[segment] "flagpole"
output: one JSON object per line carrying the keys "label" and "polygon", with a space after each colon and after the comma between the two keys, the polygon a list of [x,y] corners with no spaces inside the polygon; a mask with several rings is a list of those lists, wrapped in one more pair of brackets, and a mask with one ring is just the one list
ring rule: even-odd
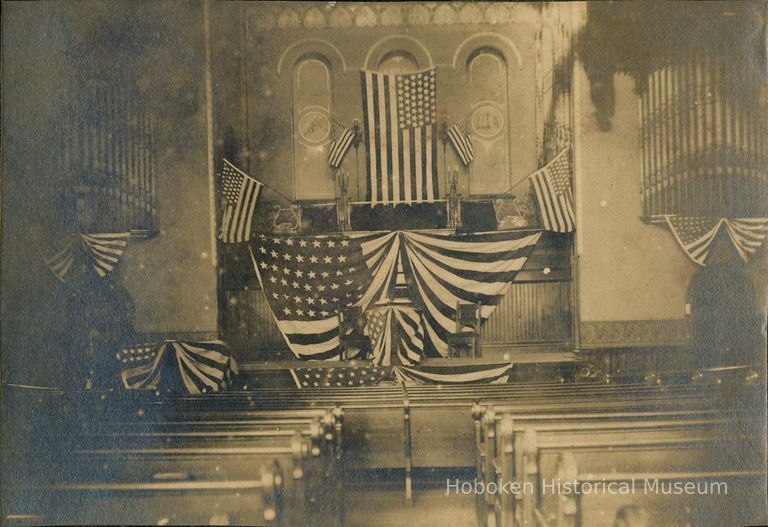
{"label": "flagpole", "polygon": [[216,190],[215,177],[214,144],[212,86],[210,25],[209,14],[209,0],[203,0],[203,14],[205,57],[205,83],[206,105],[207,151],[208,186],[209,196],[210,238],[210,246],[211,262],[214,268],[217,267],[216,210]]}

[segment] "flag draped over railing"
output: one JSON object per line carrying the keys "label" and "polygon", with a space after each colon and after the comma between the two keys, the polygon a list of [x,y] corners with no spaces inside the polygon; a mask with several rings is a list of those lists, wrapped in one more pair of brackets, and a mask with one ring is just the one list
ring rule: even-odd
{"label": "flag draped over railing", "polygon": [[181,384],[189,394],[197,394],[220,391],[231,387],[233,376],[239,373],[238,364],[229,353],[225,344],[219,340],[197,342],[167,341],[157,343],[136,345],[120,350],[116,356],[121,368],[121,379],[126,389],[139,390],[160,390],[175,389]]}
{"label": "flag draped over railing", "polygon": [[402,74],[387,74],[369,71],[361,71],[368,177],[369,181],[367,199],[373,204],[387,204],[433,202],[438,196],[436,116],[436,78],[434,68],[421,72]]}
{"label": "flag draped over railing", "polygon": [[723,227],[743,262],[748,262],[762,244],[768,234],[768,218],[729,218],[707,217],[677,216],[666,216],[666,222],[681,247],[693,262],[704,267],[712,244]]}
{"label": "flag draped over railing", "polygon": [[393,368],[393,375],[398,382],[405,384],[507,384],[513,363],[479,364],[475,363],[462,365],[442,365],[420,366],[418,369],[400,366]]}
{"label": "flag draped over railing", "polygon": [[571,183],[571,169],[568,150],[566,148],[549,163],[529,176],[528,175],[538,207],[542,226],[544,230],[564,233],[574,231],[576,222],[574,211]]}
{"label": "flag draped over railing", "polygon": [[260,283],[278,326],[290,348],[297,357],[319,359],[338,358],[341,352],[339,334],[339,312],[357,300],[369,273],[362,259],[359,243],[343,235],[328,235],[308,236],[269,234],[259,233],[251,243],[251,257]]}
{"label": "flag draped over railing", "polygon": [[219,237],[224,243],[236,243],[249,241],[251,237],[252,221],[259,194],[263,184],[236,167],[224,158],[221,176],[221,190],[224,201]]}

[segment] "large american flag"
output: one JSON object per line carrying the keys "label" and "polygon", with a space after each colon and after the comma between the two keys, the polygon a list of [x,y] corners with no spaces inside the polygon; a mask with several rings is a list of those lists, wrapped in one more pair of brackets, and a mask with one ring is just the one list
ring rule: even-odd
{"label": "large american flag", "polygon": [[244,173],[224,158],[221,176],[221,188],[225,203],[223,209],[219,238],[226,243],[236,243],[250,240],[253,214],[262,183]]}
{"label": "large american flag", "polygon": [[337,358],[341,352],[339,337],[339,312],[359,298],[367,270],[359,244],[342,235],[298,236],[260,233],[251,243],[251,252],[254,265],[263,290],[278,326],[293,353],[298,357],[316,359],[328,359]]}
{"label": "large american flag", "polygon": [[361,71],[368,176],[369,182],[367,198],[373,204],[388,204],[432,202],[438,195],[436,116],[436,96],[435,69],[405,74],[386,74],[368,71]]}
{"label": "large american flag", "polygon": [[538,170],[529,176],[540,212],[543,229],[558,232],[572,232],[575,228],[575,219],[570,179],[571,173],[567,148],[544,167]]}
{"label": "large american flag", "polygon": [[356,134],[354,129],[350,129],[346,128],[332,120],[331,140],[329,148],[329,155],[328,160],[330,167],[339,168],[348,150],[354,142]]}

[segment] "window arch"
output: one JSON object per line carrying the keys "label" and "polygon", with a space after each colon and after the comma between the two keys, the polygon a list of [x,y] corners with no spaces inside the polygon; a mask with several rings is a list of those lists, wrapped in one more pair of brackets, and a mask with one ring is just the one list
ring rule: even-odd
{"label": "window arch", "polygon": [[293,98],[294,190],[297,199],[315,199],[332,198],[335,193],[327,162],[327,148],[330,140],[333,97],[333,85],[332,66],[324,55],[309,53],[298,58],[294,65],[293,86]]}
{"label": "window arch", "polygon": [[500,51],[492,47],[483,46],[470,53],[466,61],[466,77],[469,90],[470,116],[470,126],[476,155],[472,168],[473,176],[470,182],[470,194],[491,194],[505,191],[509,186],[510,173],[508,68],[506,59]]}
{"label": "window arch", "polygon": [[419,65],[418,61],[414,55],[404,50],[398,49],[386,53],[379,61],[377,71],[384,73],[397,73],[397,74],[414,72],[419,70]]}

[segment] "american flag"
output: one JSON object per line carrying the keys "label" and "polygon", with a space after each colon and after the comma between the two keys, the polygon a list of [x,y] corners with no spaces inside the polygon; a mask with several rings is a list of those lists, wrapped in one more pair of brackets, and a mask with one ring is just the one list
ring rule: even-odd
{"label": "american flag", "polygon": [[438,195],[436,123],[436,94],[435,69],[407,74],[386,74],[361,70],[362,90],[369,184],[367,197],[371,204],[387,204],[433,202]]}
{"label": "american flag", "polygon": [[719,218],[701,217],[671,216],[667,216],[666,219],[670,228],[678,242],[689,257],[696,263],[703,266],[708,255],[710,247],[722,225],[723,220]]}
{"label": "american flag", "polygon": [[346,128],[332,120],[331,139],[328,161],[330,166],[338,169],[348,150],[353,143],[356,135],[355,130]]}
{"label": "american flag", "polygon": [[219,238],[226,243],[236,243],[250,240],[252,219],[262,183],[244,173],[224,158],[221,179],[221,188],[225,203],[223,210]]}
{"label": "american flag", "polygon": [[666,221],[679,244],[690,258],[699,265],[704,266],[712,244],[723,226],[725,226],[725,231],[742,260],[747,263],[768,236],[768,218],[728,218],[685,216],[667,216]]}
{"label": "american flag", "polygon": [[95,271],[102,278],[114,270],[123,254],[128,243],[129,233],[111,233],[81,234],[81,239],[86,252]]}
{"label": "american flag", "polygon": [[264,293],[279,327],[293,353],[299,357],[317,359],[329,359],[338,357],[340,353],[339,326],[339,312],[359,298],[367,269],[358,243],[342,235],[314,236],[298,236],[261,233],[253,240],[251,246],[252,259]]}
{"label": "american flag", "polygon": [[367,386],[378,384],[386,370],[375,366],[365,366],[361,367],[324,368],[320,367],[316,368],[301,368],[291,369],[291,374],[297,388],[329,388],[344,387]]}
{"label": "american flag", "polygon": [[469,128],[469,115],[449,128],[448,127],[447,134],[448,138],[462,162],[466,167],[470,164],[474,158],[474,151]]}
{"label": "american flag", "polygon": [[544,167],[538,170],[529,176],[539,208],[543,229],[557,232],[572,232],[575,228],[575,219],[571,186],[570,181],[571,173],[567,148]]}
{"label": "american flag", "polygon": [[424,354],[424,329],[421,323],[421,317],[417,310],[410,306],[391,303],[390,304],[373,306],[366,312],[367,323],[366,332],[373,342],[373,363],[378,365],[387,366],[398,363],[411,366],[419,362]]}
{"label": "american flag", "polygon": [[174,389],[178,386],[183,386],[185,391],[191,394],[214,392],[231,387],[233,376],[239,373],[238,365],[222,341],[213,340],[199,342],[173,341],[129,346],[116,353],[116,358],[121,368],[121,379],[126,389],[141,390],[159,390]]}

